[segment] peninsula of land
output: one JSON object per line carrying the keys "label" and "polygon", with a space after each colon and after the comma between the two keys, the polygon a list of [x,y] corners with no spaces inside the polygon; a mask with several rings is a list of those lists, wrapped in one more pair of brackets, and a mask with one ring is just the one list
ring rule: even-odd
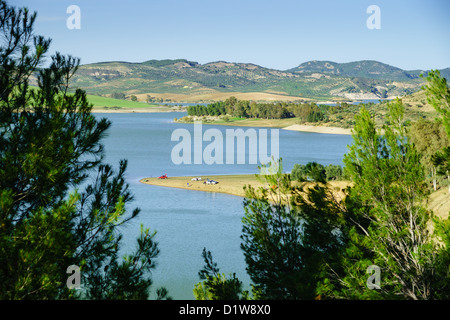
{"label": "peninsula of land", "polygon": [[[270,188],[268,184],[258,179],[255,174],[245,174],[243,175],[232,175],[188,176],[167,177],[166,179],[160,179],[157,177],[144,178],[140,180],[141,183],[156,186],[175,188],[197,191],[223,193],[241,197],[245,197],[245,193],[244,186],[251,185],[254,189],[263,188]],[[445,219],[449,217],[450,207],[450,198],[448,195],[448,190],[443,188],[432,193],[427,200],[428,208],[434,212],[438,216]],[[328,184],[333,192],[335,199],[340,200],[344,199],[345,195],[345,189],[350,185],[350,181],[329,181]],[[307,188],[315,185],[317,183],[311,182],[303,182],[302,185]],[[217,184],[206,184],[207,179],[217,181]],[[194,178],[201,178],[201,180],[191,180]]]}
{"label": "peninsula of land", "polygon": [[[146,184],[167,187],[193,190],[198,191],[224,193],[237,196],[244,197],[245,193],[244,186],[250,185],[257,190],[259,187],[267,188],[271,187],[266,182],[262,181],[254,174],[244,174],[242,175],[219,175],[197,176],[185,176],[169,177],[162,179],[155,177],[141,179],[140,182]],[[341,193],[348,186],[349,182],[347,181],[330,181],[329,183],[334,191]],[[207,184],[208,179],[219,182],[216,184]],[[312,182],[302,183],[311,186],[316,184]],[[197,178],[201,178],[201,180],[192,180]]]}

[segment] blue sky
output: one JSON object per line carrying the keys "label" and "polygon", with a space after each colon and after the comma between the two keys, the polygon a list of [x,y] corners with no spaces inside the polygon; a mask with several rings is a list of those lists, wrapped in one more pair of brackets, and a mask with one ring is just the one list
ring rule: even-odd
{"label": "blue sky", "polygon": [[[405,69],[433,69],[450,67],[450,18],[450,1],[446,0],[390,0],[317,0],[313,1],[293,0],[238,0],[217,1],[212,0],[43,0],[10,0],[9,4],[20,7],[26,6],[32,11],[38,11],[38,17],[35,25],[36,33],[52,38],[51,50],[80,57],[82,64],[104,61],[119,61],[140,62],[152,59],[170,59],[183,58],[201,63],[223,60],[233,62],[251,62],[265,67],[285,70],[311,60],[328,60],[338,62],[347,62],[359,60],[376,60]],[[71,15],[65,12],[70,5],[78,5],[81,11],[81,29],[72,31],[66,27],[66,20]],[[365,12],[369,5],[378,5],[381,11],[381,29],[368,30],[366,22],[370,15]]]}

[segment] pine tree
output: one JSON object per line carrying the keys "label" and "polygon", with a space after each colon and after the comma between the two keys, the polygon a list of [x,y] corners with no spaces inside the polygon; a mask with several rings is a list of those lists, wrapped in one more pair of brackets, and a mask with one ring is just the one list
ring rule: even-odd
{"label": "pine tree", "polygon": [[242,282],[237,278],[235,273],[231,274],[227,277],[224,273],[219,273],[219,269],[213,260],[211,252],[204,248],[202,253],[205,263],[203,269],[199,271],[199,277],[202,281],[195,285],[193,292],[196,300],[235,300],[248,299],[248,292],[242,290]]}
{"label": "pine tree", "polygon": [[[426,94],[428,103],[429,103],[438,111],[441,116],[441,120],[447,132],[447,138],[450,138],[450,90],[447,83],[447,79],[441,76],[439,70],[431,70],[426,79],[428,83],[423,88]],[[450,194],[450,148],[448,146],[437,152],[432,158],[433,163],[438,169],[438,174],[447,176],[449,192]]]}
{"label": "pine tree", "polygon": [[[385,133],[383,137],[376,131],[374,120],[364,107],[357,117],[353,135],[354,143],[344,158],[345,168],[354,183],[353,193],[360,203],[359,207],[366,208],[362,214],[368,221],[366,225],[356,224],[351,235],[353,247],[359,246],[359,251],[353,251],[353,257],[360,255],[359,268],[354,268],[349,255],[342,261],[346,266],[346,276],[339,279],[343,289],[337,296],[352,288],[354,293],[361,289],[367,276],[364,269],[369,263],[380,267],[383,277],[379,298],[388,298],[397,297],[407,299],[436,299],[448,297],[450,280],[448,267],[449,263],[448,224],[435,217],[423,205],[428,191],[425,181],[424,169],[420,161],[420,155],[410,142],[403,121],[403,106],[400,100],[388,104],[390,126],[384,126]],[[437,234],[429,227],[432,223],[441,231]],[[369,255],[361,255],[365,250]]]}
{"label": "pine tree", "polygon": [[[127,213],[126,206],[133,199],[124,178],[127,162],[122,160],[116,173],[109,164],[103,163],[104,151],[101,141],[111,123],[105,119],[96,119],[91,112],[93,106],[88,102],[84,91],[69,92],[70,79],[79,66],[79,59],[57,53],[51,57],[50,67],[41,68],[45,54],[49,51],[50,40],[34,34],[33,29],[36,13],[31,14],[27,9],[17,9],[0,0],[0,28],[3,36],[0,43],[0,299],[51,299],[84,298],[103,299],[148,298],[152,281],[149,272],[155,265],[155,259],[159,252],[154,232],[142,228],[135,252],[121,260],[119,253],[121,242],[120,226],[138,215],[139,208]],[[81,290],[69,289],[67,285],[68,267],[75,265],[79,267],[81,278]],[[33,77],[37,79],[37,87],[30,86]]]}
{"label": "pine tree", "polygon": [[244,252],[248,273],[254,285],[254,290],[261,299],[313,299],[318,298],[318,284],[323,275],[325,265],[330,265],[336,262],[344,243],[341,233],[335,231],[340,228],[343,222],[343,217],[340,213],[341,209],[328,187],[322,184],[318,184],[314,187],[305,189],[301,186],[297,186],[290,180],[290,175],[282,173],[281,159],[275,174],[259,176],[268,187],[257,190],[247,185],[244,207],[243,230],[241,247]]}

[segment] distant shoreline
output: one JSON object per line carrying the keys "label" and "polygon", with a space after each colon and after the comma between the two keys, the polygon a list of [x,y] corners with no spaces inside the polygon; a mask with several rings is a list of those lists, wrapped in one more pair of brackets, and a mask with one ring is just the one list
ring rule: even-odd
{"label": "distant shoreline", "polygon": [[[221,120],[217,121],[214,117],[207,118],[206,121],[202,121],[202,117],[193,118],[203,122],[201,124],[208,125],[240,126],[243,127],[262,127],[277,128],[285,130],[316,133],[331,134],[352,135],[352,129],[350,128],[337,127],[322,125],[302,124],[298,124],[298,118],[270,119],[256,119],[252,118],[226,121]],[[193,121],[184,121],[182,117],[174,122],[193,124]]]}
{"label": "distant shoreline", "polygon": [[93,107],[92,112],[93,113],[152,113],[173,112],[185,112],[185,110],[183,110],[178,107],[168,107],[162,106],[160,107],[148,107],[130,108],[126,107],[120,108],[115,108],[109,107],[111,108],[99,107]]}
{"label": "distant shoreline", "polygon": [[337,127],[319,126],[294,124],[294,125],[289,126],[281,129],[286,130],[305,132],[321,133],[328,134],[334,134],[351,135],[352,133],[352,129]]}
{"label": "distant shoreline", "polygon": [[[252,127],[273,127],[285,130],[329,134],[336,134],[351,135],[351,129],[347,128],[316,125],[308,125],[292,124],[292,121],[281,119],[247,119],[249,120],[244,120],[228,122],[211,123],[205,122],[205,125],[211,124],[214,125],[237,126]],[[105,107],[93,107],[92,112],[104,114],[109,113],[153,113],[176,112],[185,112],[185,110],[177,106],[162,106],[160,107],[151,107],[129,108],[125,107],[121,108]],[[181,123],[192,123],[190,122],[186,122],[178,121]]]}

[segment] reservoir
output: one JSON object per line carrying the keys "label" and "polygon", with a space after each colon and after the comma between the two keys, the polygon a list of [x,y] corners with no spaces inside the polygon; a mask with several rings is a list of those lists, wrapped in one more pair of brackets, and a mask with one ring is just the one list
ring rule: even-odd
{"label": "reservoir", "polygon": [[[173,176],[200,176],[234,174],[250,174],[259,172],[257,166],[253,164],[174,164],[171,159],[172,148],[178,143],[170,140],[175,129],[185,129],[193,132],[193,124],[174,123],[172,119],[183,117],[185,113],[168,113],[125,113],[95,114],[96,117],[109,119],[112,123],[107,135],[103,140],[105,147],[105,162],[118,169],[119,160],[128,159],[128,167],[125,175],[135,200],[128,206],[128,212],[137,207],[141,209],[140,215],[121,229],[123,235],[122,252],[127,253],[134,251],[141,224],[152,231],[157,230],[156,240],[159,244],[160,254],[157,259],[157,266],[152,272],[153,284],[151,288],[151,298],[155,297],[156,287],[165,286],[174,299],[194,299],[192,291],[195,284],[199,282],[198,274],[204,263],[201,253],[204,247],[211,252],[221,272],[226,274],[233,273],[243,282],[245,288],[249,288],[250,280],[245,269],[246,265],[240,248],[243,211],[243,198],[221,193],[212,193],[147,185],[141,184],[138,180],[148,177],[157,177],[167,173],[169,178]],[[352,141],[350,135],[336,135],[279,130],[279,153],[283,161],[283,170],[288,173],[295,163],[305,164],[314,160],[324,165],[331,164],[342,164],[343,157]],[[222,131],[225,137],[225,130],[231,128],[236,129],[241,128],[215,125],[203,125],[204,129],[214,128]],[[241,127],[244,131],[250,128]]]}

